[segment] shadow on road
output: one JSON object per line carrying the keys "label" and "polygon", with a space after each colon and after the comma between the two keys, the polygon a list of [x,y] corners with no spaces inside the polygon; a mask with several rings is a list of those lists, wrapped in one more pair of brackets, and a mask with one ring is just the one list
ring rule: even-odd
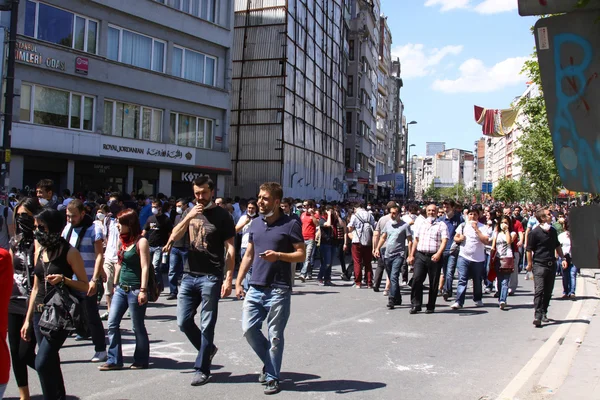
{"label": "shadow on road", "polygon": [[145,319],[148,320],[156,320],[169,321],[173,321],[177,319],[177,316],[175,315],[146,315]]}
{"label": "shadow on road", "polygon": [[584,319],[580,319],[560,320],[556,320],[550,319],[549,323],[542,324],[541,328],[554,325],[581,323],[587,324],[589,325],[591,321]]}
{"label": "shadow on road", "polygon": [[488,311],[480,309],[466,309],[461,309],[455,310],[451,309],[447,309],[442,311],[435,310],[435,314],[456,314],[462,316],[471,316],[480,315],[488,313]]}
{"label": "shadow on road", "polygon": [[[150,368],[153,369],[176,370],[182,370],[182,373],[187,373],[191,374],[195,373],[193,361],[180,361],[165,357],[151,357],[150,361]],[[223,365],[213,364],[211,366],[211,371],[223,369]]]}
{"label": "shadow on road", "polygon": [[[42,400],[45,398],[41,395],[34,395],[29,398],[32,400]],[[66,398],[66,400],[80,400],[80,398],[76,396],[67,395]],[[7,400],[19,400],[19,397],[5,397],[2,399]]]}
{"label": "shadow on road", "polygon": [[302,295],[313,294],[317,295],[334,294],[339,294],[339,292],[331,291],[293,291],[292,295]]}

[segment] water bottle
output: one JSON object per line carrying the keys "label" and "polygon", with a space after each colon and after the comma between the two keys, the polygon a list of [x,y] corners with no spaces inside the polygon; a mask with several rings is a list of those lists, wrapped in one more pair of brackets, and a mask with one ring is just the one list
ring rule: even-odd
{"label": "water bottle", "polygon": [[162,254],[162,264],[167,264],[168,260],[168,253],[164,252]]}

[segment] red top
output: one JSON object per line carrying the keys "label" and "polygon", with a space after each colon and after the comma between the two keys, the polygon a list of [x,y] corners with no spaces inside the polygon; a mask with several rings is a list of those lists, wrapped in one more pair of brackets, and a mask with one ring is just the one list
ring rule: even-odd
{"label": "red top", "polygon": [[318,221],[320,218],[319,212],[315,212],[312,216],[304,212],[300,217],[302,224],[302,232],[304,240],[315,240],[316,234],[316,226],[314,225],[312,217],[315,217]]}
{"label": "red top", "polygon": [[5,384],[9,382],[10,358],[8,347],[6,342],[8,325],[8,306],[12,292],[13,280],[13,270],[11,258],[9,253],[7,250],[0,248],[0,384]]}

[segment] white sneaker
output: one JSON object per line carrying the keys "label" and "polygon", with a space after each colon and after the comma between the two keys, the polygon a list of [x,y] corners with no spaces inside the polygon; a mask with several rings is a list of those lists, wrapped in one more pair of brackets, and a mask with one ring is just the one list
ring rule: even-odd
{"label": "white sneaker", "polygon": [[91,362],[95,363],[98,362],[103,362],[107,361],[107,352],[105,351],[101,351],[103,352],[96,352],[91,360]]}
{"label": "white sneaker", "polygon": [[478,307],[483,307],[484,305],[484,304],[480,299],[479,301],[475,301],[475,305]]}
{"label": "white sneaker", "polygon": [[454,303],[449,307],[454,310],[460,309],[463,307],[457,302]]}
{"label": "white sneaker", "polygon": [[485,288],[484,293],[489,294],[491,293],[491,289],[489,288]]}
{"label": "white sneaker", "polygon": [[500,302],[499,307],[501,310],[504,310],[506,305],[506,302]]}
{"label": "white sneaker", "polygon": [[402,281],[402,285],[401,283],[402,286],[407,286],[408,284],[408,282],[406,281]]}

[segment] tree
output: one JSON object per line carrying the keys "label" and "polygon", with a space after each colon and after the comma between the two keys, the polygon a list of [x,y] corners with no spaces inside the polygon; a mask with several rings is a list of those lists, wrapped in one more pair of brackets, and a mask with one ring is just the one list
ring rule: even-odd
{"label": "tree", "polygon": [[519,181],[505,177],[501,179],[493,190],[492,196],[497,200],[507,203],[515,202],[521,200],[521,190]]}
{"label": "tree", "polygon": [[531,183],[530,189],[536,199],[546,202],[551,201],[559,192],[561,185],[560,179],[553,155],[553,146],[551,134],[548,123],[546,108],[543,96],[541,81],[540,69],[535,51],[531,59],[525,62],[522,72],[534,83],[540,88],[539,96],[524,97],[520,99],[519,106],[525,118],[525,122],[518,124],[523,134],[519,140],[521,144],[515,151],[520,161],[524,174]]}
{"label": "tree", "polygon": [[423,194],[423,200],[426,200],[439,201],[441,197],[441,189],[436,187],[435,187],[433,180],[430,185],[425,191]]}

